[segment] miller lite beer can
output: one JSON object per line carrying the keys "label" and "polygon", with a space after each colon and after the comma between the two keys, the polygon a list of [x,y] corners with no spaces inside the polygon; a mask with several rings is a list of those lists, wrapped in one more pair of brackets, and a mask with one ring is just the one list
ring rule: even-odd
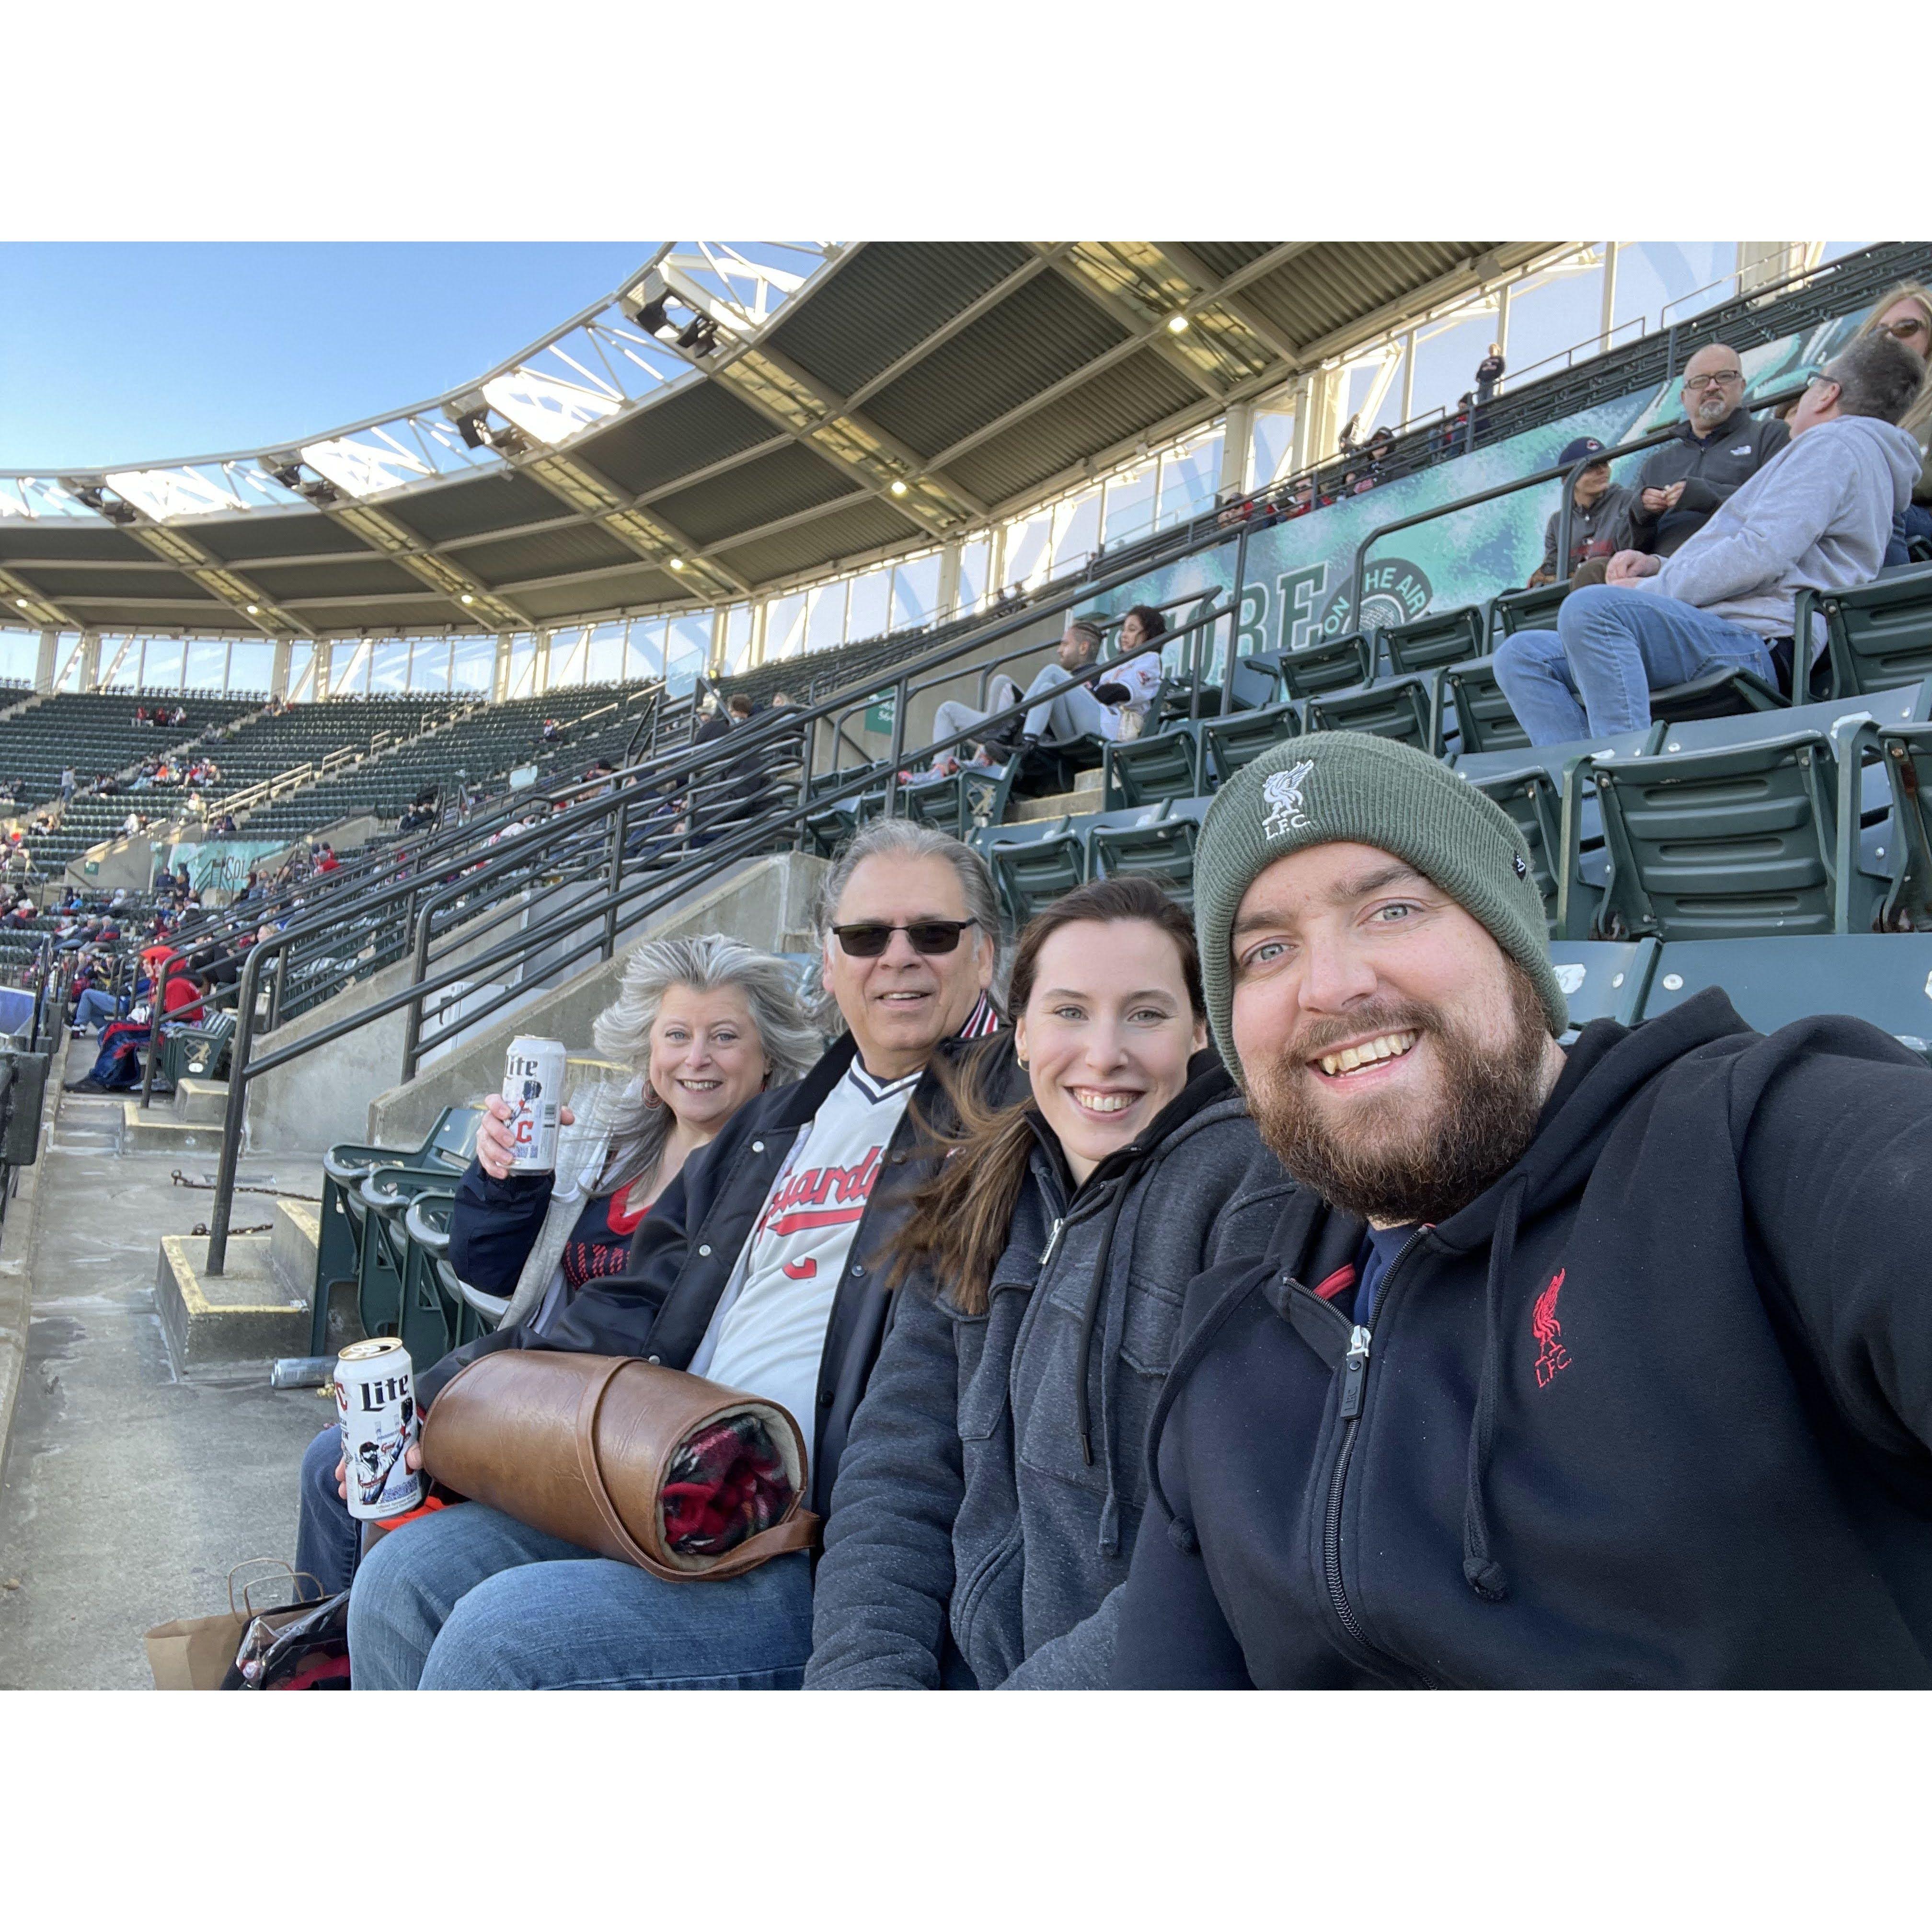
{"label": "miller lite beer can", "polygon": [[560,1130],[560,1112],[566,1067],[566,1050],[559,1040],[519,1036],[509,1045],[502,1095],[513,1111],[509,1122],[514,1171],[520,1174],[538,1174],[554,1172]]}
{"label": "miller lite beer can", "polygon": [[419,1424],[413,1394],[412,1362],[399,1339],[382,1336],[354,1343],[343,1351],[336,1364],[334,1390],[340,1416],[349,1512],[356,1519],[381,1521],[406,1514],[422,1502],[424,1478],[405,1466],[405,1450],[418,1440]]}

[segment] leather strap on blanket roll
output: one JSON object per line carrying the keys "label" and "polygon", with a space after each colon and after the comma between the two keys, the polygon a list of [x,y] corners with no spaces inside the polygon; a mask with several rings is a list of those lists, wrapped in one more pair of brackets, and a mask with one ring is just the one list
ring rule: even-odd
{"label": "leather strap on blanket roll", "polygon": [[[808,1489],[806,1445],[794,1420],[781,1406],[636,1358],[604,1358],[543,1350],[506,1350],[482,1356],[466,1366],[444,1388],[425,1420],[422,1445],[425,1468],[445,1485],[527,1524],[614,1560],[630,1562],[669,1581],[700,1581],[735,1576],[776,1556],[815,1545],[819,1520],[802,1505]],[[799,1477],[791,1504],[782,1519],[713,1560],[676,1557],[663,1539],[662,1489],[680,1447],[708,1424],[752,1405],[776,1430],[786,1431]]]}

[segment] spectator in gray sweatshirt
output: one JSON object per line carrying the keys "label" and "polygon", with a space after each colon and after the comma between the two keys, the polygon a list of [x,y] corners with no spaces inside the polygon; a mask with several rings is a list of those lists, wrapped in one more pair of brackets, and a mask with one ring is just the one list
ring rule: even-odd
{"label": "spectator in gray sweatshirt", "polygon": [[1889,334],[1858,337],[1810,384],[1791,421],[1792,442],[1732,494],[1697,534],[1669,559],[1625,550],[1611,558],[1605,584],[1574,591],[1560,606],[1557,630],[1517,632],[1496,648],[1496,679],[1534,746],[1641,730],[1651,722],[1650,692],[1721,669],[1742,669],[1802,694],[1821,638],[1808,638],[1792,676],[1795,599],[1801,589],[1839,590],[1871,580],[1880,568],[1894,519],[1909,502],[1922,458],[1917,441],[1900,424],[1926,374],[1922,358]]}
{"label": "spectator in gray sweatshirt", "polygon": [[817,1581],[808,1688],[1098,1688],[1108,1682],[1116,1614],[1145,1498],[1148,1436],[1190,1279],[1216,1262],[1262,1252],[1291,1187],[1207,1040],[1198,952],[1190,918],[1148,879],[1129,876],[1078,887],[1028,924],[1017,950],[1010,992],[1016,1052],[1030,1083],[1031,1100],[996,1112],[958,1094],[962,1131],[899,1238],[892,1322],[841,1460]]}

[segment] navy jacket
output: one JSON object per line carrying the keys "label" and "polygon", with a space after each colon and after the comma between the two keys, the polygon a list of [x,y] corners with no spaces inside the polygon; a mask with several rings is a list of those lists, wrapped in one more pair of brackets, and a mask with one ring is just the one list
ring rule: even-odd
{"label": "navy jacket", "polygon": [[1192,1283],[1155,1435],[1157,1472],[1120,1617],[1114,1682],[1125,1686],[1932,1686],[1932,1273],[1922,1224],[1932,1186],[1932,1070],[1898,1042],[1857,1020],[1817,1018],[1760,1037],[1712,990],[1634,1030],[1601,1022],[1582,1033],[1528,1151],[1476,1202],[1414,1239],[1384,1278],[1370,1333],[1338,1307],[1363,1226],[1304,1192],[1292,1197],[1268,1261],[1209,1272]]}
{"label": "navy jacket", "polygon": [[[448,1354],[418,1376],[418,1401],[426,1412],[452,1376],[470,1360],[498,1348],[548,1348],[604,1355],[638,1355],[676,1369],[689,1364],[788,1152],[849,1066],[856,1049],[849,1034],[835,1043],[802,1080],[748,1101],[710,1144],[692,1154],[638,1226],[625,1271],[584,1285],[544,1336],[499,1329]],[[944,1091],[929,1066],[898,1125],[853,1241],[832,1310],[821,1362],[815,1419],[796,1418],[813,1432],[811,1507],[825,1514],[850,1424],[878,1354],[889,1304],[881,1283],[892,1241],[932,1163],[914,1156],[920,1118],[945,1120]],[[989,1098],[1003,1105],[1016,1080],[1008,1033],[978,1043],[969,1077],[984,1082]],[[956,1064],[973,1052],[974,1042],[944,1041],[935,1058]]]}

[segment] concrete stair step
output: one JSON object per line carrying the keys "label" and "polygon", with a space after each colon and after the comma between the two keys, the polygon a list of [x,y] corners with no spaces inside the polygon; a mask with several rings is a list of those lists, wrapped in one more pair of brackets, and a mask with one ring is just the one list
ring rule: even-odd
{"label": "concrete stair step", "polygon": [[310,1322],[309,1298],[294,1293],[278,1279],[273,1262],[273,1235],[232,1235],[228,1244],[224,1271],[219,1277],[206,1274],[207,1238],[170,1234],[162,1237],[156,1282],[157,1309],[176,1366],[184,1370],[225,1363],[262,1361],[307,1352]]}
{"label": "concrete stair step", "polygon": [[1015,823],[1057,818],[1063,815],[1081,815],[1101,809],[1102,771],[1099,766],[1078,774],[1073,790],[1042,797],[1017,799],[1010,802],[1005,822]]}
{"label": "concrete stair step", "polygon": [[230,1089],[226,1082],[184,1077],[175,1090],[172,1112],[176,1121],[185,1125],[212,1125],[218,1128],[224,1120]]}
{"label": "concrete stair step", "polygon": [[144,1112],[137,1096],[123,1101],[118,1130],[119,1150],[124,1154],[159,1152],[212,1154],[220,1148],[222,1124],[218,1115],[212,1122],[184,1122],[165,1109],[170,1103],[157,1102]]}

